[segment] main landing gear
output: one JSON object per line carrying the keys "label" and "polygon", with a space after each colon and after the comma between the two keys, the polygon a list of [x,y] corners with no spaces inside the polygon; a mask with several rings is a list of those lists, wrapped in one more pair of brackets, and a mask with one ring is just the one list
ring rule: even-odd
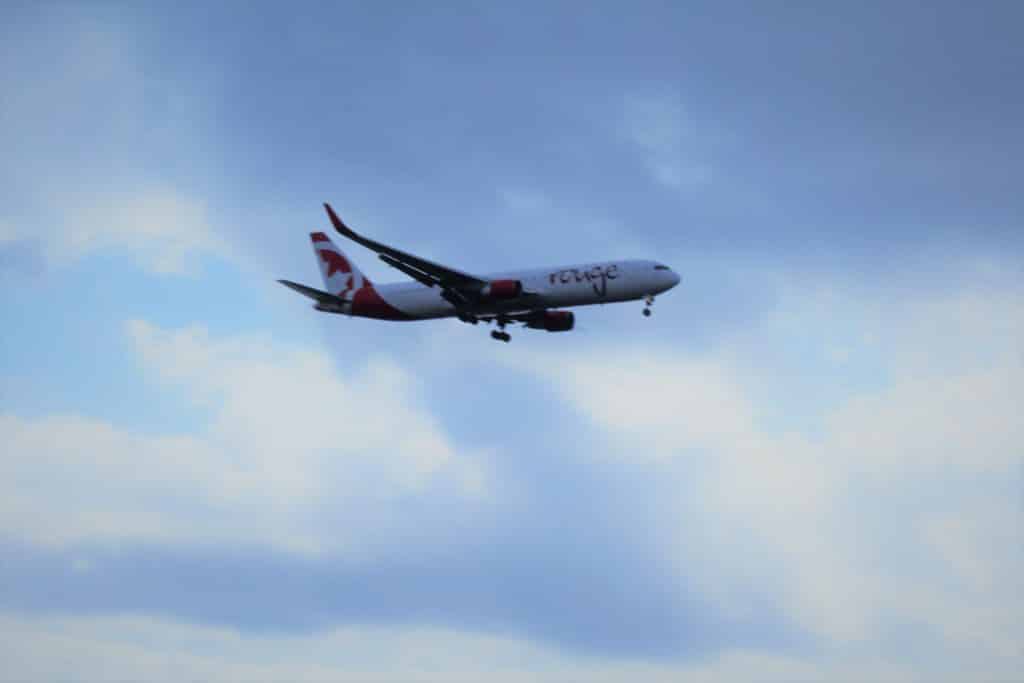
{"label": "main landing gear", "polygon": [[650,308],[654,301],[654,296],[650,295],[646,295],[644,299],[645,307],[642,312],[645,317],[649,317],[651,314],[651,310]]}
{"label": "main landing gear", "polygon": [[508,343],[511,338],[510,334],[504,331],[505,327],[509,320],[503,316],[498,316],[495,320],[500,330],[492,330],[490,334],[493,339]]}

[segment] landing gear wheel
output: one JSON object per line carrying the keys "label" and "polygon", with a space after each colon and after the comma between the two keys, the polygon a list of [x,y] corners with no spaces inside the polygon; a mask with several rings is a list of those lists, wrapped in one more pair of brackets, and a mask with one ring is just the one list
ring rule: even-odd
{"label": "landing gear wheel", "polygon": [[648,318],[651,314],[650,307],[654,304],[654,295],[646,295],[644,298],[645,307],[643,310],[643,315]]}
{"label": "landing gear wheel", "polygon": [[649,317],[651,314],[651,312],[650,308],[644,308],[642,313],[645,317]]}
{"label": "landing gear wheel", "polygon": [[505,342],[509,342],[511,338],[509,334],[505,332],[501,331],[493,330],[491,333],[491,337],[496,340]]}

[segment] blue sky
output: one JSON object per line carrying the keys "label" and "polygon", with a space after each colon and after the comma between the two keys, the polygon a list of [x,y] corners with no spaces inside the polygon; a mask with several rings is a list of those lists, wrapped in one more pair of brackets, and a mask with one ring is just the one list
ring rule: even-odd
{"label": "blue sky", "polygon": [[[0,31],[0,308],[5,330],[0,357],[0,649],[12,680],[461,680],[1013,680],[1021,668],[1021,521],[1024,252],[1019,22],[1016,4],[905,3],[847,6],[693,3],[517,5],[163,5],[99,3],[7,6]],[[364,233],[459,268],[478,272],[613,257],[659,258],[683,276],[645,320],[637,304],[581,310],[571,335],[517,333],[509,346],[452,320],[402,325],[321,315],[273,280],[319,281],[305,233],[325,227],[323,200]],[[363,249],[349,252],[375,281],[399,278]]]}

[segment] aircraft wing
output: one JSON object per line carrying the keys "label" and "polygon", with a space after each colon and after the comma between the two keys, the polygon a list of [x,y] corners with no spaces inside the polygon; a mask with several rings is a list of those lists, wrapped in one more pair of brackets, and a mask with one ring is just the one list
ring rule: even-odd
{"label": "aircraft wing", "polygon": [[[333,226],[343,236],[376,252],[381,260],[412,278],[428,286],[440,286],[444,291],[459,290],[478,291],[487,285],[487,280],[428,260],[372,240],[357,233],[351,229],[338,217],[329,204],[325,203],[324,207]],[[452,296],[459,298],[456,293],[451,291]]]}

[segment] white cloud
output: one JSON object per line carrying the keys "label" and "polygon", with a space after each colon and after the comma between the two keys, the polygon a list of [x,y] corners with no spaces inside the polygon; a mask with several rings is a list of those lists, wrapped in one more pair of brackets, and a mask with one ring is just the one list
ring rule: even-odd
{"label": "white cloud", "polygon": [[[910,298],[884,292],[849,292],[805,286],[783,299],[779,310],[707,354],[652,348],[604,349],[555,361],[526,353],[512,362],[550,378],[563,396],[615,445],[609,452],[679,480],[679,508],[667,515],[666,544],[676,546],[680,572],[733,614],[741,614],[750,591],[779,598],[787,614],[840,652],[864,653],[883,646],[892,632],[912,633],[916,642],[935,643],[974,665],[988,657],[1008,667],[1023,665],[1019,644],[1024,638],[1020,577],[1024,569],[1014,538],[1024,521],[1015,485],[1024,462],[1024,428],[1019,409],[1024,402],[1024,364],[1017,346],[1024,323],[1024,287],[1004,281],[1001,288],[977,287]],[[765,349],[799,348],[803,372],[820,371],[828,382],[831,348],[851,330],[867,341],[844,340],[850,372],[874,368],[879,355],[887,360],[874,376],[822,408],[823,418],[795,419],[805,404],[786,368],[773,367]],[[773,417],[781,413],[790,419],[778,425]]]}
{"label": "white cloud", "polygon": [[[718,446],[731,441],[739,430],[751,431],[752,407],[742,390],[734,384],[725,367],[715,361],[679,359],[668,359],[647,353],[625,354],[618,352],[614,364],[595,358],[560,363],[549,363],[547,367],[560,369],[559,377],[566,395],[594,422],[610,429],[630,446],[629,457],[676,456],[679,448],[704,448]],[[664,400],[667,387],[677,387],[670,400]]]}
{"label": "white cloud", "polygon": [[7,222],[0,220],[0,246],[6,243],[13,242],[19,239],[13,227]]}
{"label": "white cloud", "polygon": [[510,187],[499,187],[498,193],[503,205],[507,208],[517,212],[527,213],[549,208],[550,201],[540,190],[524,187]]}
{"label": "white cloud", "polygon": [[692,190],[703,186],[710,182],[712,175],[711,169],[698,152],[696,127],[691,116],[687,113],[677,95],[632,95],[624,101],[623,132],[626,138],[641,151],[653,179],[660,184],[673,190]]}
{"label": "white cloud", "polygon": [[230,251],[211,225],[205,203],[169,187],[137,187],[116,192],[106,191],[93,196],[65,194],[61,206],[51,209],[54,223],[43,226],[13,220],[0,223],[0,245],[31,242],[38,244],[48,263],[58,267],[95,252],[112,251],[126,254],[145,270],[160,274],[186,274],[192,271],[197,256],[214,254],[227,257]]}
{"label": "white cloud", "polygon": [[[0,143],[5,159],[0,175],[0,242],[28,242],[38,244],[51,264],[61,264],[97,251],[120,250],[135,259],[142,267],[161,274],[187,272],[195,254],[227,253],[211,226],[205,200],[183,188],[205,170],[208,161],[202,153],[209,147],[201,125],[207,113],[205,101],[199,94],[203,78],[191,75],[187,81],[165,72],[155,74],[139,52],[138,33],[130,25],[114,23],[70,6],[23,16],[21,29],[7,32],[4,56],[10,61],[0,73],[0,89],[6,94],[0,114]],[[171,168],[188,167],[189,176],[177,181]]]}
{"label": "white cloud", "polygon": [[57,260],[76,258],[89,252],[107,249],[127,250],[143,267],[157,273],[183,273],[187,271],[190,258],[202,254],[227,254],[228,250],[212,228],[203,202],[169,187],[143,189],[118,195],[101,196],[78,205],[67,212],[65,225],[71,226],[71,230],[53,231],[46,251]]}
{"label": "white cloud", "polygon": [[829,655],[773,655],[747,651],[728,652],[696,662],[648,663],[576,656],[522,640],[438,628],[380,627],[349,627],[311,635],[243,635],[228,629],[133,617],[28,618],[0,616],[0,651],[6,676],[16,681],[178,681],[182,680],[277,681],[530,681],[553,682],[571,680],[607,683],[625,681],[724,683],[747,681],[768,683],[890,681],[948,682],[970,680],[1015,681],[1015,673],[987,665],[966,670],[905,667],[874,654],[853,661]]}
{"label": "white cloud", "polygon": [[651,162],[651,170],[654,178],[661,184],[673,189],[683,189],[699,187],[710,181],[711,175],[710,170],[707,166],[699,164],[684,164],[679,161],[671,161],[663,160]]}
{"label": "white cloud", "polygon": [[266,544],[296,552],[360,552],[358,533],[333,527],[332,520],[346,509],[377,517],[378,535],[388,535],[388,503],[433,486],[472,503],[485,494],[482,464],[470,455],[459,454],[438,425],[417,403],[418,389],[411,376],[391,361],[379,358],[354,377],[341,376],[323,352],[279,345],[260,337],[213,338],[200,327],[166,331],[136,320],[127,327],[145,370],[176,386],[208,412],[209,425],[198,434],[142,435],[101,421],[70,415],[32,419],[0,414],[0,437],[5,445],[0,502],[0,533],[32,543],[62,544],[103,539],[128,539],[163,542]]}
{"label": "white cloud", "polygon": [[1024,445],[1024,427],[1016,407],[1021,399],[1024,376],[1021,367],[1006,367],[984,372],[977,372],[948,376],[927,376],[901,379],[885,391],[854,398],[828,419],[829,454],[844,458],[851,471],[882,476],[934,468],[953,468],[965,474],[1006,472],[1015,463],[1019,463]]}

